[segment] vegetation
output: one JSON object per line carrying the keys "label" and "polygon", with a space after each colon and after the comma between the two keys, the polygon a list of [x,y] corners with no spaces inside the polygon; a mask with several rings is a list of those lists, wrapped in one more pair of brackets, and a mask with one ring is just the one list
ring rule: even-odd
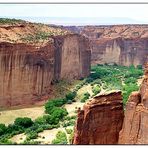
{"label": "vegetation", "polygon": [[65,132],[59,131],[56,136],[56,137],[52,142],[52,144],[67,144],[68,142],[67,141],[67,137]]}
{"label": "vegetation", "polygon": [[67,134],[70,134],[74,131],[71,129],[66,128],[65,131],[66,129]]}
{"label": "vegetation", "polygon": [[133,91],[137,91],[139,88],[136,83],[131,83],[127,85],[124,85],[122,90],[123,94],[123,104],[125,105],[127,101],[128,98]]}
{"label": "vegetation", "polygon": [[46,40],[50,37],[49,36],[53,35],[53,32],[46,32],[40,31],[35,34],[33,35],[28,35],[25,37],[21,39],[24,41],[29,41],[36,42],[40,40]]}
{"label": "vegetation", "polygon": [[[137,79],[139,79],[143,74],[142,66],[140,65],[139,64],[136,68],[132,65],[128,67],[124,66],[114,65],[111,66],[106,64],[105,65],[101,65],[97,64],[99,65],[93,66],[91,68],[91,73],[89,77],[83,80],[83,85],[87,84],[91,84],[92,88],[92,93],[93,91],[94,95],[98,94],[102,89],[107,91],[112,90],[119,89],[117,90],[122,90],[123,94],[123,102],[125,106],[127,100],[129,96],[132,91],[138,90]],[[85,102],[85,98],[83,101],[83,98],[81,102]]]}
{"label": "vegetation", "polygon": [[76,116],[65,116],[62,121],[62,124],[61,124],[63,127],[74,126],[76,118]]}
{"label": "vegetation", "polygon": [[11,25],[22,22],[26,22],[25,21],[18,19],[12,19],[4,18],[0,18],[0,24],[11,24]]}
{"label": "vegetation", "polygon": [[94,85],[92,89],[92,91],[94,94],[95,95],[96,95],[101,92],[101,89],[99,85]]}
{"label": "vegetation", "polygon": [[89,99],[90,95],[87,91],[86,93],[84,93],[81,99],[81,102],[84,102]]}
{"label": "vegetation", "polygon": [[49,114],[51,113],[53,108],[56,107],[61,107],[62,106],[67,102],[66,99],[56,99],[52,100],[49,100],[45,105],[45,112]]}
{"label": "vegetation", "polygon": [[6,126],[4,124],[0,124],[0,136],[6,132]]}
{"label": "vegetation", "polygon": [[30,118],[26,117],[22,118],[16,118],[14,122],[15,125],[21,126],[25,128],[30,127],[33,123],[33,122]]}

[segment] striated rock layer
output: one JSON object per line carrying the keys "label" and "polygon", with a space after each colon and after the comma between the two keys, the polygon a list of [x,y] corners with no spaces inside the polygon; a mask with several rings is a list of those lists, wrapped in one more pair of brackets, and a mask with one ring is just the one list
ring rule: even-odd
{"label": "striated rock layer", "polygon": [[91,46],[92,52],[91,62],[93,65],[98,64],[104,64],[106,63],[111,64],[115,63],[121,65],[128,66],[133,65],[137,66],[138,65],[144,65],[144,64],[148,59],[148,25],[114,25],[108,26],[103,25],[101,26],[78,26],[74,28],[72,27],[66,27],[66,29],[68,29],[72,31],[77,32],[89,38],[91,42]]}
{"label": "striated rock layer", "polygon": [[127,103],[126,108],[124,120],[122,129],[120,133],[119,140],[119,144],[148,144],[148,125],[147,127],[148,119],[148,65],[146,65],[145,70],[145,75],[139,91],[137,92],[133,92],[130,96]]}
{"label": "striated rock layer", "polygon": [[[90,71],[90,60],[91,54],[88,40],[80,35],[76,34],[66,34],[60,35],[50,36],[44,41],[37,42],[38,44],[30,42],[26,42],[26,40],[21,42],[17,41],[13,42],[8,40],[8,34],[5,42],[0,40],[0,69],[1,67],[0,74],[0,108],[7,108],[12,106],[25,105],[29,105],[34,104],[39,101],[43,101],[44,100],[49,99],[52,91],[52,87],[51,85],[52,81],[62,79],[77,79],[85,77],[89,75]],[[21,29],[15,26],[16,31],[12,31],[15,35],[19,32],[21,35]],[[3,37],[5,32],[3,27],[0,27],[1,35]],[[11,29],[10,25],[7,29],[6,34],[8,32],[11,38],[10,32],[11,33]],[[27,29],[27,27],[34,31],[31,27],[27,24],[22,30]],[[46,25],[46,30],[48,29]],[[56,30],[54,28],[54,33]]]}
{"label": "striated rock layer", "polygon": [[96,96],[91,100],[84,105],[83,110],[79,110],[78,112],[78,116],[75,128],[73,144],[116,144],[118,143],[119,131],[120,131],[122,127],[123,117],[123,111],[122,96],[120,91],[115,91],[117,92],[111,92],[107,94],[104,94]]}
{"label": "striated rock layer", "polygon": [[54,37],[54,44],[56,48],[55,51],[55,73],[54,75],[55,79],[77,79],[88,76],[90,73],[90,69],[91,53],[89,44],[89,40],[84,37],[80,35],[75,34],[71,34],[69,35],[65,35],[64,38],[61,36]]}
{"label": "striated rock layer", "polygon": [[54,55],[54,50],[53,46],[49,44],[43,47],[37,48],[33,46],[29,45],[22,44],[2,43],[0,43],[0,65],[1,69],[0,74],[0,107],[5,107],[16,106],[21,104],[25,105],[26,104],[32,104],[36,102],[37,101],[42,100],[42,97],[48,95],[49,92],[50,94],[50,84],[53,77],[54,67],[53,59]]}

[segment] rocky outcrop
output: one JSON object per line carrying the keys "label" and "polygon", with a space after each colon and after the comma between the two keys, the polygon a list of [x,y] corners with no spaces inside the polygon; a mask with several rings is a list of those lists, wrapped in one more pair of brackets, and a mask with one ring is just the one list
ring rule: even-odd
{"label": "rocky outcrop", "polygon": [[145,75],[139,91],[137,92],[133,92],[130,96],[127,103],[126,107],[124,120],[122,129],[120,133],[119,140],[119,144],[148,144],[148,125],[147,127],[148,119],[148,65],[146,65],[145,70]]}
{"label": "rocky outcrop", "polygon": [[91,62],[93,65],[97,64],[114,63],[126,66],[133,65],[137,66],[138,65],[144,65],[144,64],[148,59],[148,25],[114,25],[110,26],[78,26],[77,29],[78,30],[67,27],[65,28],[68,29],[72,31],[78,32],[83,35],[89,38],[91,42],[91,46],[92,52]]}
{"label": "rocky outcrop", "polygon": [[116,144],[118,143],[119,131],[120,131],[122,127],[123,117],[123,111],[122,96],[120,91],[113,91],[115,92],[111,92],[104,94],[96,96],[91,100],[84,105],[83,110],[78,110],[78,114],[77,121],[75,127],[74,137],[73,144]]}
{"label": "rocky outcrop", "polygon": [[[36,24],[27,23],[22,26],[18,25],[12,26],[10,25],[0,26],[0,69],[1,67],[0,76],[0,108],[4,107],[8,107],[21,105],[28,105],[35,104],[36,102],[45,100],[50,98],[50,95],[52,91],[52,87],[51,85],[54,80],[65,79],[79,79],[88,76],[90,71],[90,58],[91,54],[88,39],[77,34],[72,34],[65,31],[65,32],[58,28],[56,33],[56,28],[48,28],[48,26],[42,25],[42,28]],[[43,30],[37,34],[36,30],[41,28]],[[29,37],[22,40],[23,35]],[[55,33],[51,35],[51,36],[45,33]],[[29,31],[32,35],[28,36]],[[14,36],[14,40],[12,40],[12,36]],[[46,30],[48,32],[42,32]]]}

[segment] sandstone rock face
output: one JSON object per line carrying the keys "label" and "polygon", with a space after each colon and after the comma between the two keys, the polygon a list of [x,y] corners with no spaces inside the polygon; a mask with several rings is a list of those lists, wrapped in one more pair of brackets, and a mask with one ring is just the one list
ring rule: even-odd
{"label": "sandstone rock face", "polygon": [[147,127],[148,119],[148,75],[147,70],[148,72],[148,68],[146,65],[145,76],[141,85],[139,92],[133,92],[130,96],[127,103],[126,108],[125,114],[124,121],[122,129],[120,133],[119,140],[119,144],[148,144],[148,125]]}
{"label": "sandstone rock face", "polygon": [[77,121],[75,127],[74,137],[73,144],[116,144],[118,143],[119,131],[120,131],[122,127],[123,117],[123,111],[122,96],[120,91],[115,91],[117,92],[111,92],[107,94],[103,94],[95,97],[84,105],[83,110],[79,110],[78,113]]}
{"label": "sandstone rock face", "polygon": [[55,55],[55,78],[58,79],[77,79],[85,77],[89,75],[90,73],[90,69],[91,53],[89,44],[89,40],[82,36],[75,34],[72,35],[68,35],[64,36],[64,38],[60,36],[59,37],[55,37],[55,48],[56,46]]}
{"label": "sandstone rock face", "polygon": [[0,65],[1,69],[0,74],[0,107],[4,107],[7,106],[7,107],[20,105],[33,104],[37,101],[41,101],[43,97],[44,96],[48,95],[50,92],[50,87],[51,81],[53,77],[54,67],[53,59],[54,55],[54,49],[50,44],[46,46],[42,47],[38,49],[33,46],[22,44],[0,43]]}
{"label": "sandstone rock face", "polygon": [[68,29],[77,32],[89,38],[91,42],[91,46],[92,52],[91,62],[93,65],[97,64],[114,63],[126,66],[133,65],[137,66],[138,65],[144,65],[144,64],[148,59],[148,30],[148,25],[114,25],[110,26],[87,26],[83,27],[81,26],[74,29],[69,27],[66,28]]}
{"label": "sandstone rock face", "polygon": [[138,65],[144,65],[144,64],[148,59],[148,52],[147,48],[148,44],[148,38],[142,39],[129,39],[117,38],[115,39],[101,39],[97,41],[93,41],[92,54],[92,64],[98,64],[111,63],[115,63],[121,65],[128,66],[133,65],[137,66]]}
{"label": "sandstone rock face", "polygon": [[[6,108],[13,106],[26,105],[30,105],[34,104],[39,101],[49,99],[52,91],[51,83],[57,79],[77,79],[88,76],[90,71],[90,60],[91,54],[88,39],[77,34],[72,34],[67,31],[64,31],[59,28],[55,28],[44,25],[40,25],[29,23],[23,23],[25,24],[9,25],[0,25],[0,82],[0,108]],[[25,35],[25,39],[21,39],[24,37]]]}

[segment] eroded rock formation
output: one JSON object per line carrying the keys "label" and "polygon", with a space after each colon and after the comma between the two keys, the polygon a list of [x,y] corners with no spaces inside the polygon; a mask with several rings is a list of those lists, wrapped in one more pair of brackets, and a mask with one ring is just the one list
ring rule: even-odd
{"label": "eroded rock formation", "polygon": [[76,34],[69,34],[71,35],[59,36],[55,37],[54,39],[55,39],[54,43],[56,48],[55,51],[55,79],[71,79],[75,78],[76,79],[88,76],[90,72],[91,50],[90,52],[89,40],[87,39],[83,36]]}
{"label": "eroded rock formation", "polygon": [[54,55],[54,50],[53,46],[49,44],[45,46],[38,48],[29,45],[23,44],[1,43],[0,44],[0,68],[1,66],[0,75],[0,107],[2,107],[7,106],[7,107],[20,105],[23,104],[23,105],[28,104],[33,104],[37,101],[40,101],[44,98],[42,97],[48,95],[49,92],[50,94],[50,85],[53,77],[54,67],[53,59]]}
{"label": "eroded rock formation", "polygon": [[97,64],[114,63],[126,66],[133,65],[137,66],[138,65],[143,65],[148,59],[148,25],[114,25],[110,26],[81,26],[75,27],[75,29],[68,27],[66,28],[68,29],[79,33],[89,38],[91,42],[92,55],[91,60],[92,64]]}
{"label": "eroded rock formation", "polygon": [[133,92],[130,96],[127,103],[126,107],[124,120],[122,129],[120,133],[119,140],[119,144],[148,144],[148,125],[147,127],[148,119],[148,65],[146,65],[145,70],[145,75],[139,91],[137,92]]}
{"label": "eroded rock formation", "polygon": [[91,100],[84,105],[83,110],[78,110],[78,114],[77,121],[75,127],[74,137],[73,144],[116,144],[118,143],[119,131],[120,131],[122,127],[123,117],[123,111],[122,96],[120,91],[115,91],[113,92],[112,92],[96,96]]}
{"label": "eroded rock formation", "polygon": [[89,75],[90,69],[90,58],[91,54],[88,40],[80,35],[76,34],[72,34],[66,31],[64,31],[58,28],[51,28],[47,26],[43,25],[41,26],[36,24],[26,23],[21,26],[20,25],[6,25],[0,26],[0,83],[0,107],[8,107],[22,105],[30,105],[42,100],[49,99],[52,89],[51,82],[57,79],[78,79]]}

